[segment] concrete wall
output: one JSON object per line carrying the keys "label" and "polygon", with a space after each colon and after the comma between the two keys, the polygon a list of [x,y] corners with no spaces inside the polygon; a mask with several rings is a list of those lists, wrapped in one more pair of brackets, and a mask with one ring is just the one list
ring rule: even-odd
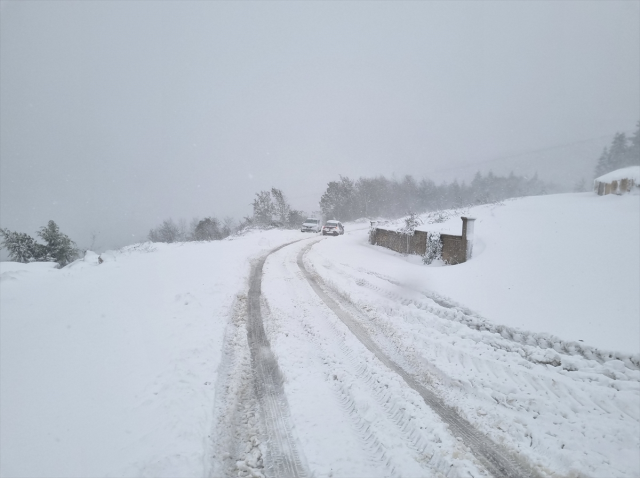
{"label": "concrete wall", "polygon": [[[403,254],[413,254],[423,256],[426,252],[426,248],[428,231],[416,231],[411,235],[379,228],[372,228],[370,233],[369,242],[374,245],[382,246]],[[471,257],[473,236],[473,218],[469,218],[463,217],[463,233],[461,236],[442,234],[440,236],[442,244],[442,258],[446,263],[451,265],[462,263]]]}

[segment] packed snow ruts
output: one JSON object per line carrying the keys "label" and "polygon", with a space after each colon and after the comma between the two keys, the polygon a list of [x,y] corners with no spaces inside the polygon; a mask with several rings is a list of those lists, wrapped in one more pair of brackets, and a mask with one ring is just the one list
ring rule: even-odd
{"label": "packed snow ruts", "polygon": [[452,302],[439,304],[424,297],[427,284],[412,277],[411,268],[423,268],[398,259],[396,254],[377,253],[375,262],[362,246],[367,238],[346,238],[343,242],[324,241],[309,251],[304,260],[306,265],[321,277],[328,291],[365,329],[378,346],[402,368],[423,380],[479,430],[527,460],[542,475],[582,473],[588,476],[637,476],[638,464],[637,450],[639,425],[638,400],[640,373],[621,360],[609,360],[603,363],[596,359],[519,343],[493,331],[477,329],[455,319],[465,307],[451,309]]}
{"label": "packed snow ruts", "polygon": [[404,370],[395,363],[373,342],[365,330],[346,313],[334,299],[330,297],[320,285],[321,279],[311,273],[304,265],[303,256],[314,244],[310,244],[299,252],[297,262],[305,277],[315,292],[325,303],[345,324],[349,329],[382,363],[402,377],[407,384],[421,395],[427,405],[433,409],[440,417],[446,423],[451,427],[451,431],[456,437],[460,437],[465,444],[494,477],[538,477],[536,473],[506,450],[482,434],[433,392],[420,384]]}
{"label": "packed snow ruts", "polygon": [[247,333],[251,357],[251,362],[255,391],[263,417],[264,430],[268,440],[267,452],[264,460],[266,476],[281,477],[303,477],[307,475],[303,466],[300,453],[292,435],[287,400],[284,393],[282,383],[282,375],[264,330],[261,313],[261,286],[263,266],[268,256],[292,243],[287,243],[272,250],[253,265],[251,273],[247,307]]}

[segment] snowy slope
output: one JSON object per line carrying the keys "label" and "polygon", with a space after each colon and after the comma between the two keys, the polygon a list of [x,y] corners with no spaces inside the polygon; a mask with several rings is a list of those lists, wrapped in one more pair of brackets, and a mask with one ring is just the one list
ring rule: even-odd
{"label": "snowy slope", "polygon": [[[447,267],[425,267],[417,256],[402,256],[379,247],[364,246],[376,251],[375,255],[354,252],[361,249],[359,243],[348,249],[340,248],[334,252],[342,261],[352,257],[361,264],[377,261],[381,272],[408,284],[438,293],[473,310],[493,322],[536,332],[547,332],[568,340],[582,340],[588,344],[609,350],[640,354],[640,195],[598,197],[592,193],[581,193],[522,198],[455,212],[443,223],[428,224],[436,215],[422,217],[424,223],[419,229],[461,235],[461,215],[475,217],[474,259],[466,263]],[[361,242],[367,239],[363,233]]]}
{"label": "snowy slope", "polygon": [[179,476],[205,476],[209,470],[214,392],[224,333],[236,295],[245,289],[251,258],[301,233],[270,231],[211,243],[135,246],[101,255],[105,262],[99,265],[94,253],[58,271],[49,264],[29,264],[1,263],[0,340],[0,449],[0,475],[4,477]]}
{"label": "snowy slope", "polygon": [[[249,352],[247,297],[251,265],[276,247],[298,240],[266,257],[259,305],[267,339],[283,376],[281,404],[286,404],[287,438],[297,449],[298,461],[308,476],[478,476],[484,472],[482,459],[453,430],[449,421],[422,397],[425,389],[510,457],[532,468],[538,476],[634,477],[640,473],[640,372],[638,364],[640,261],[640,197],[575,194],[520,199],[460,212],[476,217],[474,258],[465,264],[447,267],[423,265],[418,257],[406,256],[367,243],[367,223],[347,224],[347,235],[329,238],[292,231],[259,231],[213,243],[138,245],[102,255],[102,265],[93,254],[58,271],[47,264],[0,263],[0,475],[4,477],[37,476],[273,476],[272,432],[254,384],[256,360]],[[423,228],[460,234],[459,215]]]}

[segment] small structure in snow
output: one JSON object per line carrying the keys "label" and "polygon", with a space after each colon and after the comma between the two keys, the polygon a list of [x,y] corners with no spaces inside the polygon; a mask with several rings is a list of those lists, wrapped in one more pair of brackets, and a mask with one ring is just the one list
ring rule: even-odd
{"label": "small structure in snow", "polygon": [[[429,232],[425,231],[416,230],[411,233],[390,230],[378,227],[372,221],[370,230],[369,241],[371,244],[385,247],[404,254],[414,254],[424,256],[427,252],[427,243],[429,239]],[[467,261],[472,256],[473,244],[473,231],[475,218],[461,217],[462,223],[462,235],[439,234],[439,240],[441,244],[441,258],[445,263],[450,265],[459,264]]]}
{"label": "small structure in snow", "polygon": [[619,169],[608,173],[599,177],[594,180],[594,191],[599,195],[616,194],[618,195],[628,193],[636,189],[640,188],[640,166],[631,166],[625,168]]}

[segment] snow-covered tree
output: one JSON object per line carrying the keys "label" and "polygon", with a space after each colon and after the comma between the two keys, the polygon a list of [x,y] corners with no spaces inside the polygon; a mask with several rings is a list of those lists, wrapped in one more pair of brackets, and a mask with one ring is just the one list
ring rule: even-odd
{"label": "snow-covered tree", "polygon": [[0,247],[7,249],[10,259],[16,262],[27,263],[37,261],[46,261],[46,252],[43,245],[37,243],[32,237],[25,233],[16,232],[5,229],[0,229],[0,234],[3,238]]}
{"label": "snow-covered tree", "polygon": [[152,242],[159,242],[170,243],[179,242],[185,240],[185,231],[182,231],[179,225],[174,222],[171,218],[162,221],[164,222],[156,229],[151,229],[147,238]]}
{"label": "snow-covered tree", "polygon": [[597,163],[595,171],[595,178],[612,171],[629,166],[640,164],[640,122],[638,122],[637,129],[632,138],[627,138],[625,133],[616,133],[609,148],[605,148]]}
{"label": "snow-covered tree", "polygon": [[219,221],[214,217],[208,217],[199,221],[196,227],[193,235],[193,239],[197,241],[209,241],[222,239],[223,235],[221,230]]}
{"label": "snow-covered tree", "polygon": [[273,220],[273,216],[275,212],[275,209],[270,191],[261,191],[256,193],[256,197],[253,202],[253,223],[264,226],[271,224]]}
{"label": "snow-covered tree", "polygon": [[306,217],[305,212],[298,210],[293,210],[293,209],[289,211],[287,222],[288,227],[293,228],[298,228],[304,221]]}
{"label": "snow-covered tree", "polygon": [[403,228],[402,227],[402,232],[406,234],[413,235],[416,228],[423,223],[419,218],[417,214],[411,211],[408,216],[404,220],[405,224]]}
{"label": "snow-covered tree", "polygon": [[58,225],[51,219],[47,225],[42,227],[36,234],[46,243],[46,251],[49,256],[62,267],[63,267],[77,258],[80,252],[75,243],[66,235],[60,232]]}
{"label": "snow-covered tree", "polygon": [[225,216],[223,219],[222,224],[222,233],[223,237],[227,237],[233,233],[235,229],[235,221],[233,217],[229,216]]}
{"label": "snow-covered tree", "polygon": [[290,210],[290,207],[286,200],[284,195],[282,191],[272,187],[271,192],[273,208],[273,212],[277,219],[282,225],[286,225],[288,222]]}
{"label": "snow-covered tree", "polygon": [[634,134],[630,139],[630,144],[628,148],[627,155],[627,162],[629,166],[634,165],[640,165],[640,120],[637,124],[637,128]]}
{"label": "snow-covered tree", "polygon": [[49,221],[47,225],[42,227],[36,234],[46,243],[42,245],[26,233],[15,232],[7,229],[0,229],[0,236],[2,236],[2,241],[0,247],[6,248],[9,253],[11,260],[24,263],[31,262],[56,262],[62,267],[76,259],[79,255],[79,251],[75,243],[66,235],[60,232],[57,224],[53,221]]}
{"label": "snow-covered tree", "polygon": [[355,219],[356,207],[356,191],[354,182],[347,177],[340,176],[340,180],[329,182],[327,188],[320,201],[320,206],[323,213],[327,218],[336,219],[343,221]]}

